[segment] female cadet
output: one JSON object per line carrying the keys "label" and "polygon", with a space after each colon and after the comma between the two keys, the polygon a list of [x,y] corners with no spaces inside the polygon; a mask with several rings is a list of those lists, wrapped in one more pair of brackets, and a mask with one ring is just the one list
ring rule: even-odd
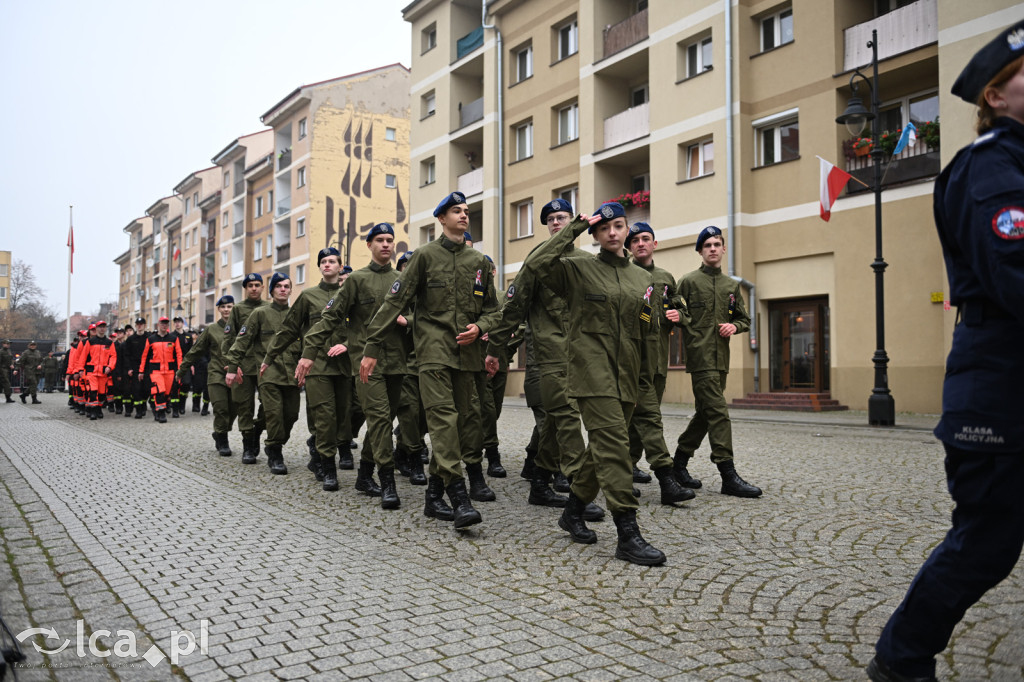
{"label": "female cadet", "polygon": [[947,486],[955,504],[950,531],[919,570],[904,599],[883,630],[867,672],[872,680],[935,679],[935,657],[946,648],[953,630],[968,608],[1009,574],[1019,558],[1024,539],[1024,422],[1020,418],[1020,388],[1024,383],[1024,356],[1013,341],[1024,336],[1024,21],[1003,32],[973,57],[952,87],[952,93],[979,107],[978,140],[960,151],[934,184],[934,211],[949,281],[949,299],[959,309],[943,389],[943,415],[934,433],[944,443]]}

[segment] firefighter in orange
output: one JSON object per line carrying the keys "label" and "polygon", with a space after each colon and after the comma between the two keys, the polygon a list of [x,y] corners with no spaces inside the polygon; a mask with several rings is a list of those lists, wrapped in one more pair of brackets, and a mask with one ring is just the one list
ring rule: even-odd
{"label": "firefighter in orange", "polygon": [[95,333],[87,338],[84,344],[80,344],[75,367],[75,374],[80,380],[85,382],[87,396],[85,405],[87,414],[90,420],[102,419],[107,397],[107,392],[116,363],[116,348],[113,341],[107,337],[107,322],[100,320],[89,327]]}
{"label": "firefighter in orange", "polygon": [[160,317],[158,324],[158,331],[147,338],[138,372],[148,374],[154,403],[154,419],[160,423],[167,423],[166,414],[169,396],[177,370],[182,360],[181,349],[176,336],[169,333],[170,320],[166,317]]}
{"label": "firefighter in orange", "polygon": [[67,371],[70,399],[69,404],[77,413],[83,415],[87,414],[86,407],[86,395],[87,389],[86,380],[80,377],[78,373],[79,360],[89,338],[95,334],[95,325],[91,324],[89,330],[79,330],[77,340],[73,344],[68,354]]}

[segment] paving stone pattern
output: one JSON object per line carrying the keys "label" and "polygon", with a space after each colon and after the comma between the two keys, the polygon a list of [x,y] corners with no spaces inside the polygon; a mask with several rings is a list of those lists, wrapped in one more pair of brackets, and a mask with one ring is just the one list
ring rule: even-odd
{"label": "paving stone pattern", "polygon": [[[217,457],[210,437],[211,419],[191,414],[163,425],[112,415],[94,423],[74,415],[54,393],[39,406],[0,405],[0,610],[13,631],[53,627],[61,638],[73,638],[79,619],[87,636],[96,632],[100,646],[112,651],[124,629],[137,637],[137,658],[78,656],[74,643],[59,654],[44,657],[31,643],[51,651],[59,640],[36,636],[22,645],[30,660],[18,671],[21,680],[309,679],[580,680],[860,680],[878,634],[919,566],[946,530],[952,505],[944,487],[941,448],[926,428],[933,418],[901,415],[897,429],[865,429],[863,414],[782,416],[765,413],[736,416],[737,468],[767,493],[756,501],[722,496],[706,450],[699,452],[690,470],[706,482],[696,499],[675,509],[658,504],[657,484],[643,485],[639,521],[646,538],[669,555],[666,567],[643,568],[614,559],[615,531],[611,521],[592,524],[600,539],[594,546],[574,545],[556,525],[558,511],[526,505],[528,486],[518,475],[533,419],[520,400],[509,400],[499,426],[508,478],[490,480],[499,501],[476,504],[485,522],[462,533],[422,515],[423,489],[398,478],[402,509],[390,511],[352,489],[354,471],[340,472],[342,491],[325,494],[306,470],[303,420],[284,451],[290,475],[271,477],[262,454],[258,466],[240,465],[240,436],[232,433],[233,458]],[[940,677],[963,680],[1021,680],[1024,674],[1024,571],[1021,567],[969,612],[939,664]],[[206,620],[209,648],[152,666],[140,656],[151,648],[169,657],[173,631],[199,630]],[[669,443],[686,425],[687,406],[665,406]]]}

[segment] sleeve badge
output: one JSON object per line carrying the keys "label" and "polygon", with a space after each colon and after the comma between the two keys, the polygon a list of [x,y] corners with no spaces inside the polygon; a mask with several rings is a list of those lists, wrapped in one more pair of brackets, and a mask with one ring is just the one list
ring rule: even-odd
{"label": "sleeve badge", "polygon": [[998,211],[994,217],[992,223],[993,230],[998,237],[1005,240],[1015,240],[1024,238],[1024,208],[1012,206],[1013,207],[1006,207]]}

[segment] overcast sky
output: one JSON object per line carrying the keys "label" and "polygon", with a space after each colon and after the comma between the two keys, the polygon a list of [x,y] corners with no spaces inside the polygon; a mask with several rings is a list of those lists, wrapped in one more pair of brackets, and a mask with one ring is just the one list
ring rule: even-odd
{"label": "overcast sky", "polygon": [[94,312],[100,302],[117,300],[119,270],[112,260],[129,247],[123,228],[192,172],[210,166],[212,157],[238,136],[261,130],[259,116],[298,86],[396,62],[410,66],[410,29],[400,13],[410,0],[288,0],[178,0],[174,3],[133,0],[34,0],[30,2],[0,1],[0,122],[9,156],[0,169],[0,249],[31,265],[50,305],[63,317],[67,301],[67,239],[70,205],[74,206],[75,248],[71,311]]}

